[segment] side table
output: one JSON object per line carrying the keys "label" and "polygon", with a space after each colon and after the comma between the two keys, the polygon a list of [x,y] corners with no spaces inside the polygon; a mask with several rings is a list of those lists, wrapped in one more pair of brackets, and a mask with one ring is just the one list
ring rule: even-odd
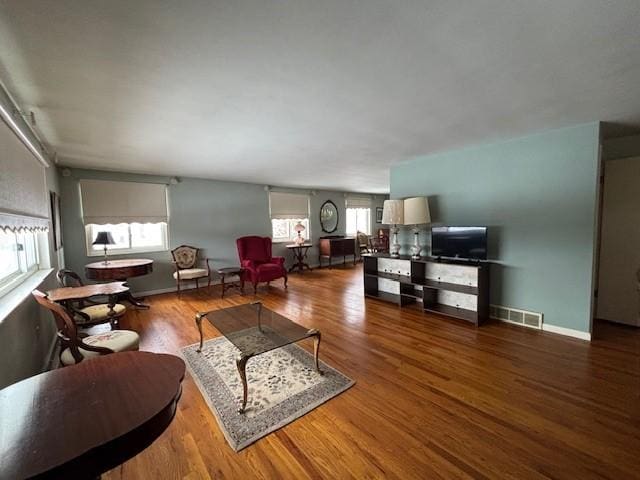
{"label": "side table", "polygon": [[304,243],[302,244],[294,244],[286,245],[286,248],[292,251],[294,258],[295,264],[289,269],[289,273],[290,272],[297,268],[300,273],[303,273],[305,268],[312,272],[311,267],[305,262],[309,248],[311,248],[313,245],[309,243]]}
{"label": "side table", "polygon": [[[232,288],[236,288],[240,290],[241,294],[244,294],[244,282],[242,276],[243,269],[240,267],[225,267],[225,268],[216,269],[216,273],[220,276],[221,280],[221,287],[222,289],[221,298],[224,298],[225,292]],[[239,276],[239,281],[235,281],[230,283],[226,283],[226,277],[235,275]]]}

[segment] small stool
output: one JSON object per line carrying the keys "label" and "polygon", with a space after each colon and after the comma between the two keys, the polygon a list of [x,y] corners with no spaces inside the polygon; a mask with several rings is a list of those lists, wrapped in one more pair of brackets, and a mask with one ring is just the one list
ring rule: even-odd
{"label": "small stool", "polygon": [[[244,283],[242,279],[242,275],[243,269],[239,267],[225,267],[225,268],[216,269],[216,273],[221,277],[221,283],[222,291],[221,298],[224,298],[225,291],[232,288],[238,288],[243,295],[244,293]],[[239,275],[241,280],[229,283],[225,283],[226,276],[232,276],[235,275]]]}

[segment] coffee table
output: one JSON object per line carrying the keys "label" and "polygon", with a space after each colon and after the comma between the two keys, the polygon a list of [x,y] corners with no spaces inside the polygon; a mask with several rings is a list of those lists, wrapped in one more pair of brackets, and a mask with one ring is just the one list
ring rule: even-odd
{"label": "coffee table", "polygon": [[201,352],[203,344],[202,319],[206,319],[236,347],[240,352],[235,361],[243,387],[243,398],[239,413],[244,413],[247,404],[248,390],[246,371],[246,364],[250,358],[304,339],[314,337],[315,370],[320,374],[324,374],[319,367],[319,351],[321,336],[319,330],[306,328],[263,306],[261,302],[252,303],[211,311],[197,313],[195,319],[200,335],[200,344],[197,351]]}

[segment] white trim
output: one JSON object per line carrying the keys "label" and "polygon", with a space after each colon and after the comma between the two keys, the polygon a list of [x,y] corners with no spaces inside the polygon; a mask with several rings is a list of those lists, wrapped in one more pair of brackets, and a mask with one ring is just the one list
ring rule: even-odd
{"label": "white trim", "polygon": [[542,330],[548,332],[554,333],[562,335],[576,338],[587,341],[591,341],[591,333],[554,325],[543,323],[542,326]]}
{"label": "white trim", "polygon": [[28,277],[24,281],[2,297],[2,301],[0,303],[0,323],[2,322],[31,295],[31,291],[39,287],[52,271],[54,269],[45,269],[41,270],[38,270]]}
{"label": "white trim", "polygon": [[505,323],[506,323],[535,330],[539,331],[542,329],[535,326],[517,322],[505,319],[490,315],[489,318],[495,320]]}
{"label": "white trim", "polygon": [[[163,294],[168,293],[177,292],[177,286],[172,287],[164,288],[145,291],[137,291],[131,292],[137,296],[150,296]],[[195,281],[181,281],[181,291],[196,289]],[[225,280],[225,283],[239,282],[239,277],[233,276]],[[218,279],[212,279],[211,286],[216,286],[221,284],[221,281]],[[199,289],[207,289],[207,285],[205,282],[201,282]]]}

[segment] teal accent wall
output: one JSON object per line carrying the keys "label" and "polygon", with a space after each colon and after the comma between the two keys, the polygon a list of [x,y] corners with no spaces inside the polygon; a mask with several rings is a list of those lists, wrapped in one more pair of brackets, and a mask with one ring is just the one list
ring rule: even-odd
{"label": "teal accent wall", "polygon": [[[171,248],[184,244],[194,245],[203,249],[202,255],[213,259],[212,268],[239,265],[235,239],[245,235],[271,236],[268,194],[263,185],[190,178],[182,178],[179,184],[168,185],[169,220],[169,243]],[[100,260],[101,257],[88,257],[86,253],[84,225],[82,219],[79,183],[81,179],[95,179],[160,183],[169,183],[169,177],[77,169],[70,169],[70,176],[60,176],[61,205],[67,267],[83,275],[85,264]],[[154,260],[154,270],[152,274],[130,280],[133,291],[155,291],[173,288],[175,284],[170,251],[159,252],[125,255],[110,255],[111,258],[150,258]],[[310,220],[311,240],[316,246],[318,237],[326,234],[321,231],[319,219],[320,206],[327,200],[332,200],[338,208],[340,220],[338,230],[332,234],[345,234],[345,192],[317,190],[310,198]],[[375,221],[375,206],[381,206],[386,196],[378,194],[372,200],[372,228],[381,227]],[[287,251],[283,244],[274,244],[274,255],[285,256],[288,267],[291,263],[291,252]],[[316,265],[318,252],[315,246],[309,252],[309,265]],[[310,191],[282,188],[273,188],[278,190],[305,193]]]}
{"label": "teal accent wall", "polygon": [[[538,134],[505,142],[415,158],[391,168],[391,198],[428,195],[433,223],[445,225],[489,225],[489,256],[496,261],[491,270],[491,303],[544,313],[544,323],[586,332],[591,329],[593,278],[599,163],[599,123],[593,123]],[[412,240],[404,232],[402,241],[408,244]]]}

